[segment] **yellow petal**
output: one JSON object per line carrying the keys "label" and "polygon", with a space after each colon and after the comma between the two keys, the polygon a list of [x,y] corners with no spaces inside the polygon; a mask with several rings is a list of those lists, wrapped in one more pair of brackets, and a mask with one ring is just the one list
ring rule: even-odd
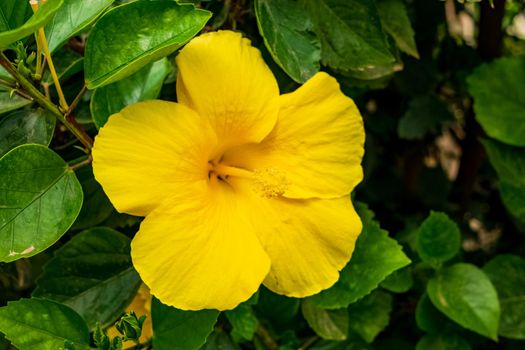
{"label": "yellow petal", "polygon": [[237,199],[230,187],[223,183],[211,184],[207,180],[180,189],[172,194],[172,198],[150,213],[143,222],[131,245],[131,253],[134,266],[151,292],[163,303],[184,310],[215,309],[222,310],[232,309],[255,293],[267,274],[270,264],[269,258],[263,250],[248,219],[239,214]]}
{"label": "yellow petal", "polygon": [[224,158],[224,162],[231,165],[252,170],[261,169],[275,169],[281,173],[286,180],[287,186],[284,196],[290,198],[336,198],[349,194],[362,179],[361,161],[364,153],[364,131],[362,118],[353,101],[342,93],[336,80],[325,73],[318,73],[293,93],[282,95],[280,99],[281,108],[276,126],[269,136],[261,143],[241,146],[229,151]]}
{"label": "yellow petal", "polygon": [[263,60],[259,50],[251,46],[250,41],[242,37],[240,33],[229,31],[220,31],[200,35],[188,43],[181,51],[176,60],[178,65],[177,92],[178,101],[190,107],[198,113],[207,117],[216,131],[218,139],[221,144],[221,149],[217,151],[218,155],[224,150],[232,146],[250,142],[259,142],[272,130],[277,119],[279,90],[277,83],[272,73]]}
{"label": "yellow petal", "polygon": [[257,235],[271,261],[271,269],[264,282],[265,286],[277,293],[293,297],[304,297],[315,294],[331,286],[338,280],[339,272],[349,261],[362,228],[362,223],[353,207],[349,196],[332,199],[289,199],[281,197],[271,198],[260,197],[251,187],[252,183],[247,180],[232,179],[232,183],[238,194],[242,195],[247,209],[247,214],[251,219]]}
{"label": "yellow petal", "polygon": [[148,101],[131,105],[115,115],[111,116],[96,138],[93,150],[93,166],[95,177],[118,211],[141,216],[146,215],[183,184],[207,178],[207,164],[209,155],[216,146],[216,137],[207,120],[199,116],[187,107],[173,102],[157,101]]}

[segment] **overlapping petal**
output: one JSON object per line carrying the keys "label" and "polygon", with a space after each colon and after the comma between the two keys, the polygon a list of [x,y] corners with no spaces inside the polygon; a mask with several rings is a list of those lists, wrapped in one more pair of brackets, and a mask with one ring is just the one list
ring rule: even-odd
{"label": "overlapping petal", "polygon": [[259,142],[272,130],[277,119],[279,90],[277,83],[272,73],[263,60],[258,49],[252,47],[249,40],[242,38],[241,34],[229,31],[220,31],[201,35],[194,39],[183,48],[177,58],[178,71],[177,86],[177,95],[179,102],[188,106],[201,115],[207,117],[215,130],[221,146],[217,152],[217,156],[227,148],[249,142]]}
{"label": "overlapping petal", "polygon": [[198,115],[190,109],[177,103],[160,101],[147,101],[131,105],[120,112],[112,116],[96,138],[93,150],[93,167],[95,176],[117,210],[135,215],[145,216],[166,198],[178,190],[180,185],[207,178],[207,160],[217,143],[215,135],[206,119]]}
{"label": "overlapping petal", "polygon": [[134,266],[153,294],[164,303],[184,310],[213,309],[225,310],[233,308],[250,297],[258,288],[267,274],[270,266],[270,260],[260,244],[247,217],[243,216],[238,202],[238,198],[229,186],[223,183],[211,184],[207,180],[188,186],[182,186],[176,191],[171,193],[172,197],[148,215],[141,225],[140,230],[132,241],[131,252]]}
{"label": "overlapping petal", "polygon": [[261,143],[245,145],[233,149],[225,155],[224,162],[236,166],[252,170],[274,168],[285,174],[289,187],[283,195],[289,198],[336,198],[349,194],[362,179],[361,161],[364,151],[364,130],[361,116],[353,101],[342,93],[336,80],[325,73],[318,73],[294,92],[280,96],[280,110],[277,124],[269,136]]}

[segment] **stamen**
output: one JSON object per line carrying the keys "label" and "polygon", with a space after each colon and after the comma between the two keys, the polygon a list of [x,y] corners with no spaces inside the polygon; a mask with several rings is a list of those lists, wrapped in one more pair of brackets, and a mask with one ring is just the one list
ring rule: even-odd
{"label": "stamen", "polygon": [[224,165],[219,163],[214,165],[211,171],[217,175],[218,176],[227,177],[225,176],[230,176],[246,178],[251,178],[254,174],[250,171],[245,169]]}
{"label": "stamen", "polygon": [[253,174],[254,185],[255,191],[264,197],[269,198],[274,198],[283,195],[289,187],[290,183],[286,177],[286,174],[282,171],[278,169],[274,168],[266,168],[262,169],[256,169]]}

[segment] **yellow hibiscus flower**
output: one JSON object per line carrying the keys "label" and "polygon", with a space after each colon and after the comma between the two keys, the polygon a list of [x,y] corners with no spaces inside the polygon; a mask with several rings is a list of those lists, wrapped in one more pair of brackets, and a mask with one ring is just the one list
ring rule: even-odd
{"label": "yellow hibiscus flower", "polygon": [[274,292],[293,297],[305,297],[319,292],[335,283],[341,270],[349,260],[362,226],[348,195],[362,179],[361,159],[363,155],[364,133],[362,119],[353,101],[342,93],[336,80],[325,73],[318,73],[293,93],[279,95],[277,82],[262,58],[260,52],[238,33],[225,30],[202,35],[190,41],[178,55],[177,102],[149,101],[133,104],[112,116],[96,138],[93,153],[94,174],[119,212],[146,217],[131,244],[133,264],[152,294],[164,303],[185,310],[211,309],[228,310],[248,299],[263,284]]}

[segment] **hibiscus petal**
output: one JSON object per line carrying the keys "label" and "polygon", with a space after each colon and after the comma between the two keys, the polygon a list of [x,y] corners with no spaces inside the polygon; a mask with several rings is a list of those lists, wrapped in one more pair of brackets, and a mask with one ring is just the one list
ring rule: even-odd
{"label": "hibiscus petal", "polygon": [[200,117],[187,107],[173,102],[155,101],[147,101],[132,105],[111,116],[96,138],[93,150],[93,167],[95,176],[117,210],[135,215],[144,216],[157,206],[168,196],[179,189],[182,183],[188,183],[207,178],[207,162],[212,151],[216,146],[216,138],[207,120]]}
{"label": "hibiscus petal", "polygon": [[259,142],[272,130],[277,119],[279,90],[277,83],[272,73],[263,60],[261,54],[258,49],[252,47],[249,40],[242,38],[241,34],[229,31],[219,31],[201,35],[195,38],[183,48],[176,59],[178,67],[177,94],[179,102],[188,106],[209,119],[216,132],[221,147],[217,152],[219,156],[226,149],[232,146],[250,142]]}
{"label": "hibiscus petal", "polygon": [[238,195],[242,196],[246,210],[246,216],[250,217],[259,239],[271,261],[271,269],[264,282],[265,286],[277,293],[293,297],[303,297],[315,294],[333,285],[339,279],[339,271],[347,264],[353,252],[356,240],[362,229],[362,223],[354,209],[349,196],[332,199],[289,199],[281,197],[271,198],[260,197],[253,189],[249,180],[232,179],[231,181]]}
{"label": "hibiscus petal", "polygon": [[253,144],[236,147],[225,155],[224,162],[238,167],[250,169],[277,169],[286,178],[287,186],[284,196],[290,198],[336,198],[350,193],[362,179],[361,161],[364,153],[364,131],[362,118],[353,101],[342,93],[336,80],[325,73],[318,73],[293,93],[282,95],[280,99],[281,108],[276,126],[269,136],[259,144]]}
{"label": "hibiscus petal", "polygon": [[239,214],[236,197],[231,188],[221,182],[210,185],[207,180],[187,187],[183,187],[169,200],[150,213],[143,222],[131,245],[131,253],[134,265],[142,279],[156,297],[165,304],[186,310],[213,309],[223,310],[232,309],[255,293],[267,274],[270,266],[270,261],[260,244],[248,219]]}

